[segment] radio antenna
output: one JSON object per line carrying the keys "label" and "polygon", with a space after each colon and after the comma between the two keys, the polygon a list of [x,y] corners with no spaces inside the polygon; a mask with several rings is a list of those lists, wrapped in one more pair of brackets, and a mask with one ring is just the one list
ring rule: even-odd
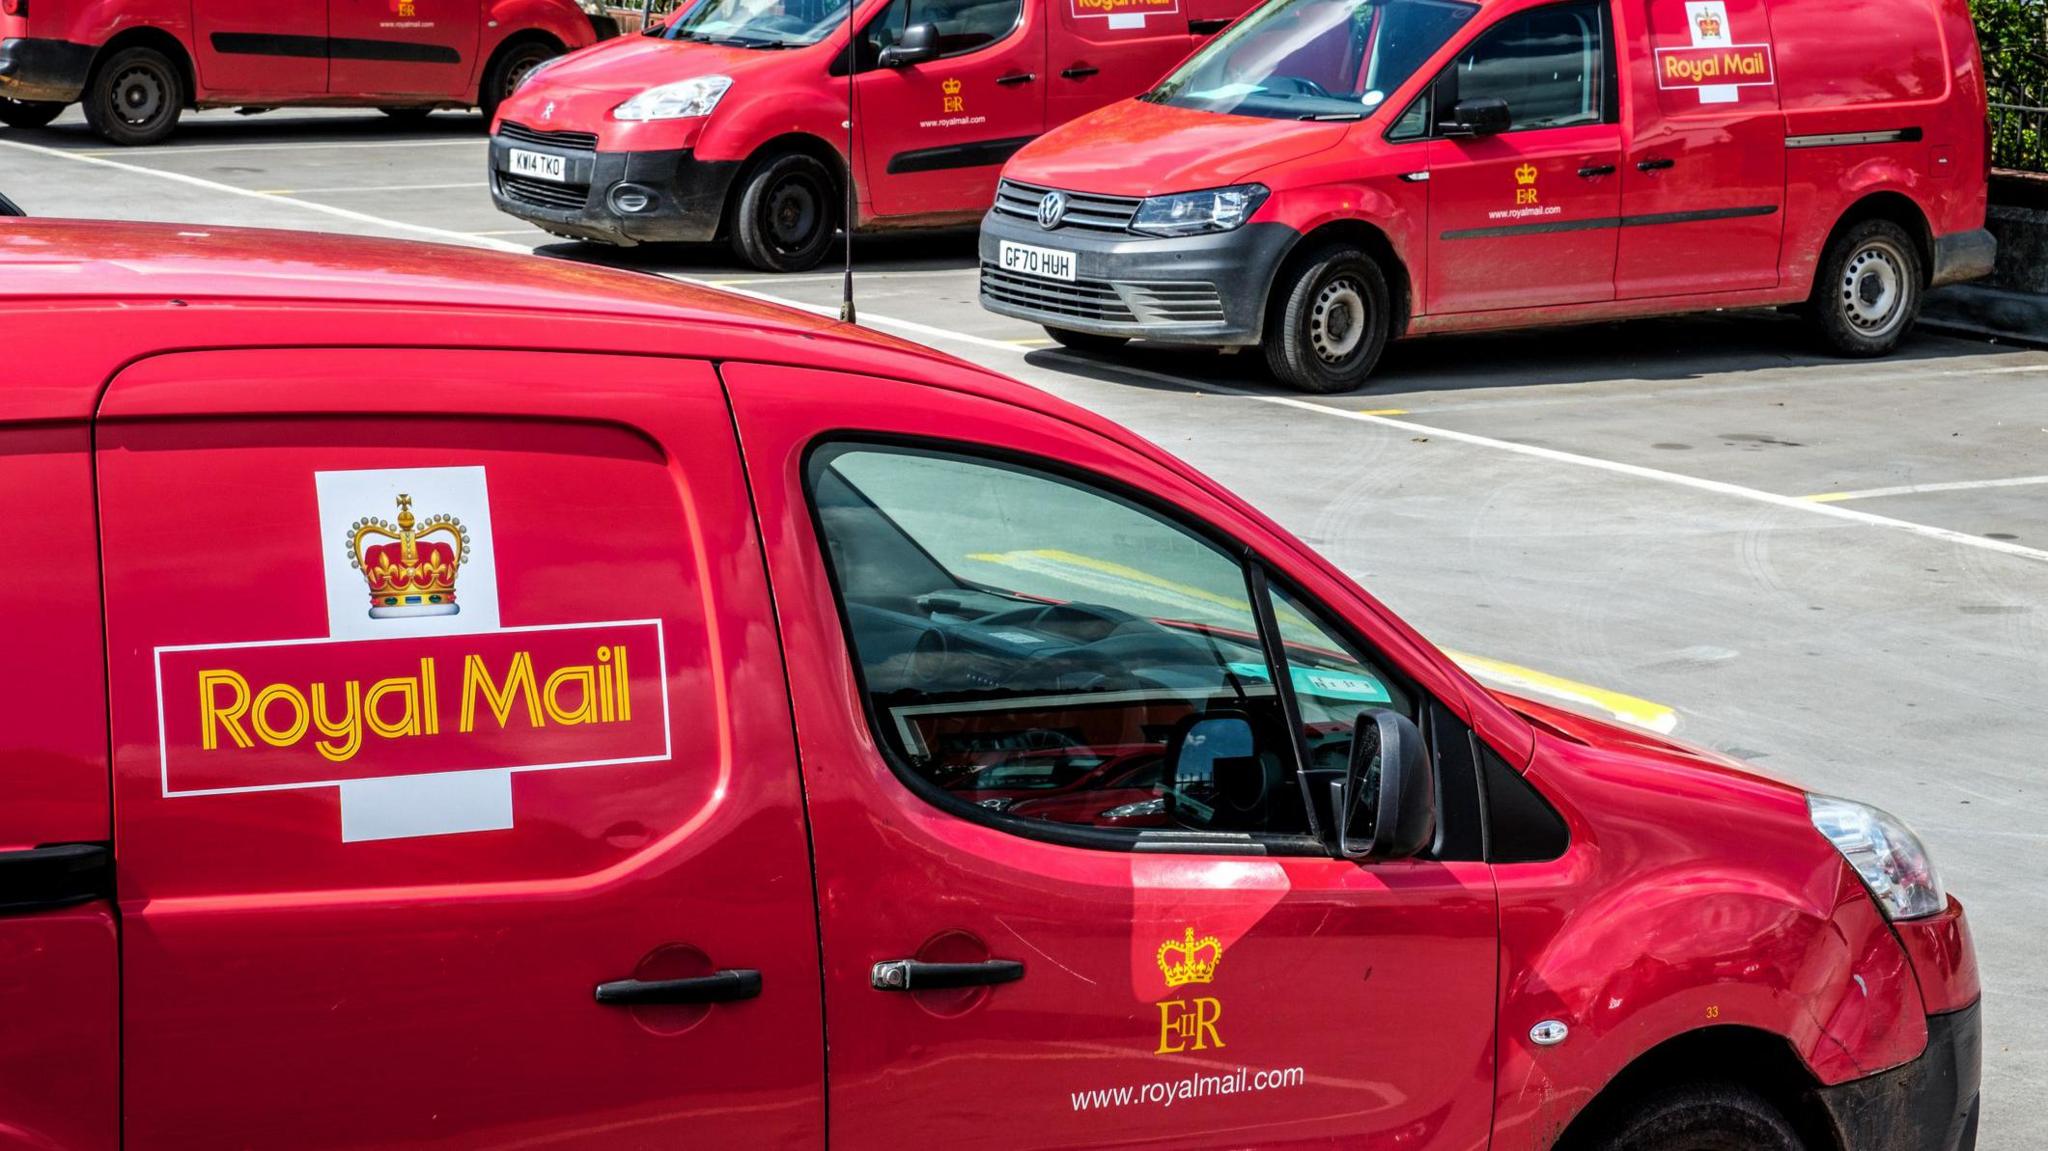
{"label": "radio antenna", "polygon": [[855,160],[855,80],[857,65],[855,16],[856,0],[846,0],[848,10],[846,60],[847,86],[845,207],[843,229],[845,246],[842,297],[840,316],[842,323],[857,323],[854,293],[853,262],[853,247],[857,206],[854,178]]}

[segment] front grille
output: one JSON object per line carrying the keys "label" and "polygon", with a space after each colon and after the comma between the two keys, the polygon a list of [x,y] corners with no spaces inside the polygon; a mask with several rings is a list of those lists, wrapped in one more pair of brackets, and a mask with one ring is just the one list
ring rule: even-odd
{"label": "front grille", "polygon": [[592,152],[596,150],[598,139],[595,133],[564,131],[544,131],[533,129],[519,123],[507,121],[500,126],[497,136],[505,141],[565,149]]}
{"label": "front grille", "polygon": [[[1112,196],[1078,192],[1065,192],[1068,201],[1064,219],[1058,228],[1102,232],[1125,232],[1142,202],[1139,198]],[[1006,179],[999,182],[994,209],[999,214],[1036,223],[1039,202],[1050,189],[1015,182]]]}
{"label": "front grille", "polygon": [[584,208],[589,194],[589,184],[561,184],[505,173],[498,173],[499,191],[507,198],[523,204],[557,210],[580,210]]}
{"label": "front grille", "polygon": [[1127,302],[1140,322],[1151,324],[1223,324],[1226,318],[1220,295],[1212,283],[1187,281],[1124,284]]}
{"label": "front grille", "polygon": [[983,263],[981,289],[991,300],[1042,315],[1079,318],[1105,322],[1134,323],[1136,318],[1112,285],[1104,281],[1084,280],[1066,283],[1027,277],[1005,271],[993,264]]}

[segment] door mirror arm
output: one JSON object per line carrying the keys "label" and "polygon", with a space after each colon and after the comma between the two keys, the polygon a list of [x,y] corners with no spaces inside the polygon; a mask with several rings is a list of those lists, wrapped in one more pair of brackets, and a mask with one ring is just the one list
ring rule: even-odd
{"label": "door mirror arm", "polygon": [[[1332,826],[1328,834],[1330,851],[1334,857],[1352,860],[1409,858],[1420,853],[1434,841],[1437,803],[1435,773],[1417,726],[1405,716],[1381,708],[1362,711],[1355,726],[1350,761],[1342,779],[1331,781]],[[1370,833],[1361,840],[1352,835],[1355,823],[1368,814],[1372,820]],[[1380,765],[1376,788],[1372,786],[1374,763]]]}

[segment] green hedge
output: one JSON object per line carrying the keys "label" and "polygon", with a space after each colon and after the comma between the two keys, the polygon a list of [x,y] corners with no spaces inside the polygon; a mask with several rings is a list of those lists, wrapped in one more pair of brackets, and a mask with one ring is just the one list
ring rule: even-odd
{"label": "green hedge", "polygon": [[2031,171],[2048,171],[2048,101],[2048,0],[1972,0],[1972,9],[1991,83],[1990,100],[1994,107],[1991,112],[1994,166]]}

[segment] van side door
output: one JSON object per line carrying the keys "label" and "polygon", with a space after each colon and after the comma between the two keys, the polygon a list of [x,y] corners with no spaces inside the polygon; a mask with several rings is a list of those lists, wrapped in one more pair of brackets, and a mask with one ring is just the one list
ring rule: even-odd
{"label": "van side door", "polygon": [[1623,72],[1632,94],[1627,157],[1621,171],[1623,221],[1616,276],[1618,297],[1630,299],[1774,287],[1778,284],[1788,145],[1775,82],[1774,48],[1765,0],[1655,0],[1640,6],[1623,6]]}
{"label": "van side door", "polygon": [[[1356,612],[1333,609],[1341,585],[1246,559],[1264,533],[1178,474],[1085,429],[1007,404],[889,381],[792,368],[724,364],[770,554],[812,815],[825,947],[833,1145],[851,1151],[904,1147],[1343,1146],[1383,1149],[1484,1146],[1491,1120],[1497,956],[1494,884],[1473,836],[1429,858],[1362,864],[1330,858],[1308,830],[1306,795],[1326,795],[1362,713],[1375,707],[1414,713],[1456,755],[1455,685],[1429,663],[1394,662]],[[1445,824],[1476,832],[1476,811],[1462,809]],[[1262,635],[1289,654],[1275,663]]]}
{"label": "van side door", "polygon": [[328,4],[323,0],[299,3],[278,3],[273,0],[192,0],[192,48],[198,84],[212,97],[231,98],[240,95],[255,99],[318,96],[328,91]]}
{"label": "van side door", "polygon": [[143,359],[111,381],[97,430],[122,905],[125,1139],[135,1147],[620,1146],[823,1146],[822,1024],[809,860],[782,666],[725,399],[708,364],[652,357],[360,347],[199,352]]}
{"label": "van side door", "polygon": [[474,59],[481,35],[483,0],[327,0],[332,39],[328,89],[331,94],[350,96],[456,96],[466,94],[479,65]]}
{"label": "van side door", "polygon": [[[1425,311],[1432,314],[1475,312],[1611,301],[1620,200],[1621,139],[1613,73],[1614,31],[1606,0],[1571,0],[1510,13],[1483,30],[1456,55],[1428,91],[1432,138],[1428,144],[1429,250]],[[1488,101],[1506,103],[1506,130],[1483,135],[1464,134],[1457,107]]]}

